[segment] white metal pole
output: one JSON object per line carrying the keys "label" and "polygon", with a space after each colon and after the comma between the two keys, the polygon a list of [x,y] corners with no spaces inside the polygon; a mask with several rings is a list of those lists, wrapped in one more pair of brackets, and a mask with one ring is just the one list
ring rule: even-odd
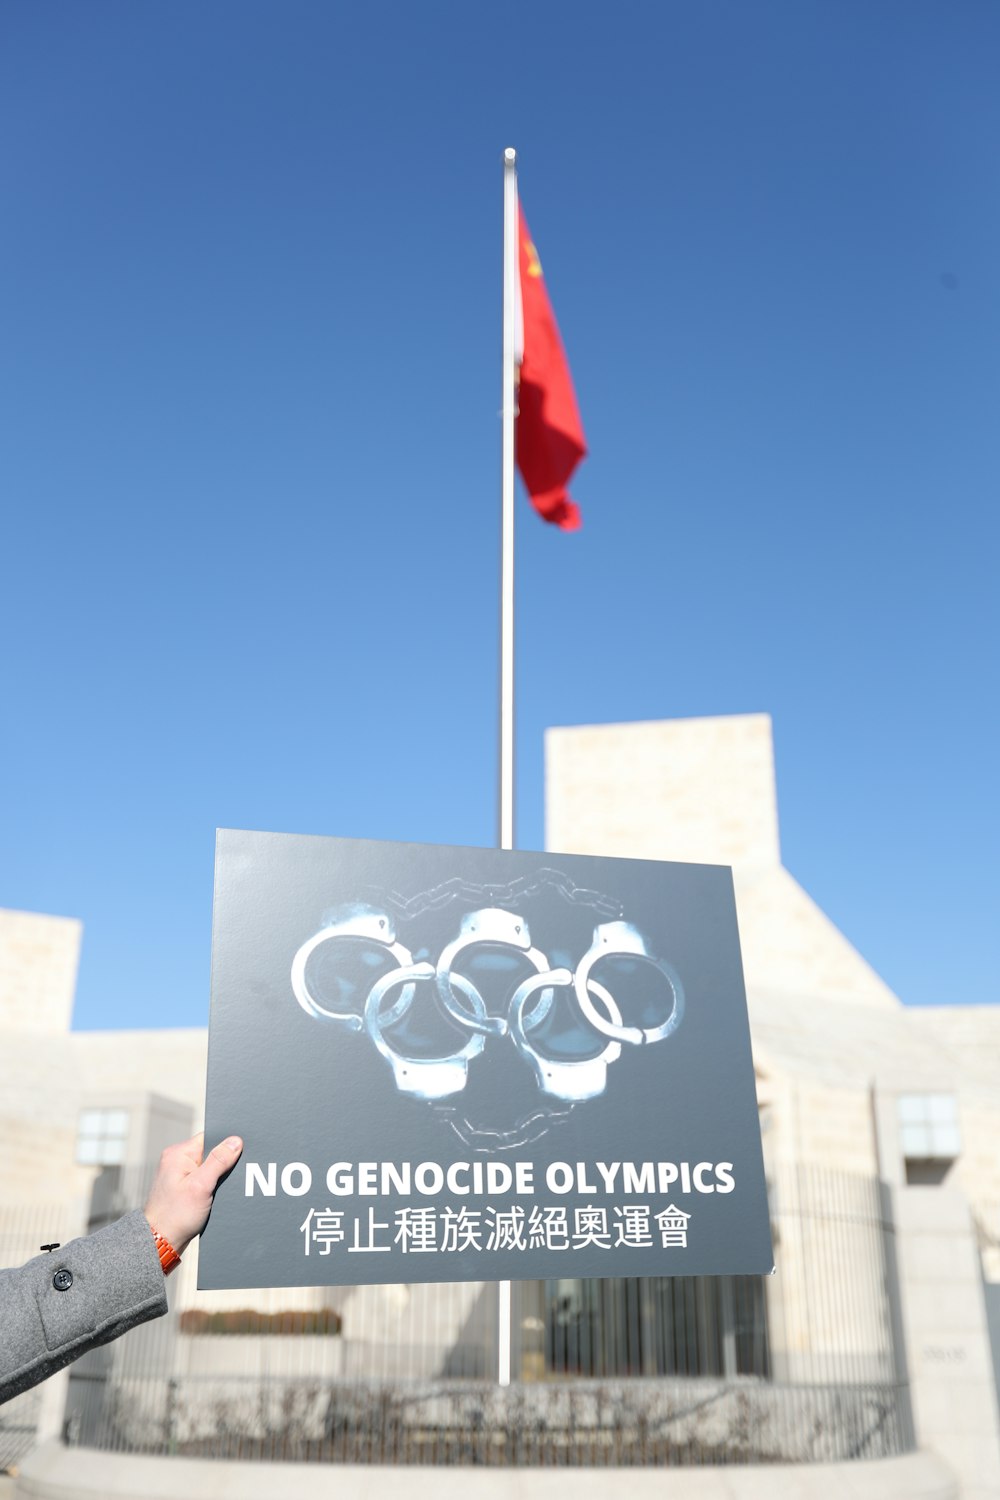
{"label": "white metal pole", "polygon": [[[508,147],[504,154],[503,327],[502,424],[502,496],[500,710],[498,842],[501,849],[512,850],[514,842],[514,488],[516,365],[520,335],[520,308],[518,254],[516,152]],[[498,1384],[504,1388],[511,1383],[511,1281],[498,1282]]]}
{"label": "white metal pole", "polygon": [[504,154],[503,352],[502,415],[502,512],[499,809],[499,848],[512,850],[514,841],[514,488],[517,327],[520,300],[518,260],[516,152],[509,147]]}

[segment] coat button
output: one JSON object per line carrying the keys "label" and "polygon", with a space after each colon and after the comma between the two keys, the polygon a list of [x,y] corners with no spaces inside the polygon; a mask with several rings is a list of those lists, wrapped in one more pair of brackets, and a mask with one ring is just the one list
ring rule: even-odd
{"label": "coat button", "polygon": [[62,1292],[71,1288],[73,1284],[73,1277],[72,1272],[67,1269],[60,1269],[53,1275],[53,1287],[58,1291]]}

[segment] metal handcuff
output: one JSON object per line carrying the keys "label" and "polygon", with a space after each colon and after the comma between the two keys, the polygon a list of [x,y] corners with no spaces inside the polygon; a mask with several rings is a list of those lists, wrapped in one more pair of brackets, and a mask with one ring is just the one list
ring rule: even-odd
{"label": "metal handcuff", "polygon": [[[600,924],[595,929],[592,944],[577,966],[574,977],[574,984],[577,1001],[588,1022],[601,1034],[618,1041],[636,1045],[655,1043],[670,1035],[680,1024],[684,1011],[684,990],[676,970],[666,961],[649,954],[641,933],[630,923],[619,920]],[[640,959],[658,970],[669,983],[673,998],[672,1009],[666,1019],[655,1027],[642,1028],[608,1020],[600,1015],[591,998],[591,991],[596,992],[594,981],[590,979],[590,971],[599,960],[619,956]]]}
{"label": "metal handcuff", "polygon": [[[542,1092],[571,1103],[595,1097],[604,1091],[608,1066],[621,1056],[621,1043],[636,1045],[655,1043],[670,1035],[680,1024],[684,1011],[684,990],[673,966],[649,953],[641,933],[630,923],[616,919],[596,926],[591,946],[573,972],[566,968],[550,969],[546,956],[533,946],[525,919],[502,908],[483,908],[462,917],[459,935],[443,949],[437,963],[414,962],[410,951],[397,941],[393,921],[384,911],[360,909],[321,929],[295,952],[290,979],[297,1002],[308,1014],[355,1032],[366,1031],[380,1054],[389,1062],[399,1091],[432,1101],[463,1091],[468,1081],[468,1063],[484,1050],[487,1037],[507,1035],[531,1067]],[[323,944],[330,941],[376,948],[396,964],[371,984],[363,1012],[332,1010],[315,997],[306,980],[309,957]],[[590,976],[598,961],[616,957],[639,960],[657,969],[671,989],[672,1007],[664,1022],[648,1028],[625,1025],[618,1004],[608,989]],[[431,982],[447,1017],[470,1034],[454,1054],[435,1058],[409,1057],[395,1050],[383,1034],[407,1014],[420,984]],[[472,947],[491,944],[515,951],[537,971],[514,989],[506,1017],[491,1016],[475,982],[453,969],[459,954]],[[540,1026],[552,1008],[557,990],[572,988],[585,1021],[609,1041],[597,1057],[566,1060],[547,1057],[532,1044],[529,1034]],[[383,1012],[383,1002],[397,988],[399,997]]]}
{"label": "metal handcuff", "polygon": [[[455,998],[455,985],[468,995],[465,985],[456,985],[460,977],[452,972],[455,960],[464,949],[483,944],[499,944],[516,949],[542,976],[550,971],[548,961],[541,951],[532,946],[528,925],[520,916],[500,908],[485,908],[463,915],[458,936],[441,951],[436,968],[437,994],[447,1014],[461,1025],[485,1036],[504,1036],[509,1028],[506,1018],[487,1015],[485,1008],[472,1017]],[[539,1024],[553,1004],[554,994],[550,986],[542,991],[538,1004],[526,1022],[529,1026]]]}
{"label": "metal handcuff", "polygon": [[[394,959],[399,969],[410,968],[413,962],[411,953],[397,941],[393,921],[385,912],[373,911],[353,913],[323,928],[301,946],[296,953],[291,966],[291,985],[298,1003],[311,1016],[336,1023],[353,1032],[360,1032],[366,1028],[363,1016],[354,1011],[338,1012],[323,1005],[311,992],[306,980],[306,966],[309,958],[320,945],[329,941],[367,944],[381,948]],[[411,983],[406,986],[391,1010],[382,1019],[383,1025],[391,1025],[405,1013],[414,998],[415,986]]]}
{"label": "metal handcuff", "polygon": [[[399,984],[412,989],[416,983],[430,981],[435,977],[435,967],[427,962],[420,962],[383,976],[372,985],[365,1007],[364,1025],[374,1045],[391,1066],[397,1088],[402,1092],[428,1100],[444,1098],[463,1090],[467,1081],[469,1061],[483,1051],[487,1039],[483,1032],[471,1032],[462,1047],[454,1054],[437,1058],[410,1057],[394,1050],[384,1038],[383,1029],[398,1017],[399,1001],[383,1018],[381,1008],[384,997]],[[451,975],[452,982],[460,989],[480,1019],[487,1018],[486,1006],[476,987],[462,975]]]}
{"label": "metal handcuff", "polygon": [[[526,1033],[537,1026],[544,1017],[533,1015],[525,1021],[524,1008],[532,994],[544,985],[563,988],[574,987],[574,972],[560,968],[527,979],[516,990],[511,1002],[508,1021],[511,1040],[532,1068],[539,1086],[543,1092],[568,1102],[580,1102],[601,1095],[606,1085],[607,1067],[621,1056],[621,1042],[609,1041],[597,1057],[569,1061],[545,1057],[532,1046]],[[622,1016],[610,992],[593,979],[588,986],[606,1008],[613,1024],[622,1027]]]}

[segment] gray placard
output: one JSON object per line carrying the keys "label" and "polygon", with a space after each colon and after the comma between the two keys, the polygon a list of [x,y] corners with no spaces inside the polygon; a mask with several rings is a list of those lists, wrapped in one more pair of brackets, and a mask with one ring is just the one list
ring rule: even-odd
{"label": "gray placard", "polygon": [[226,831],[218,833],[206,1133],[209,1143],[238,1132],[246,1143],[239,1165],[219,1189],[199,1255],[199,1286],[204,1289],[537,1278],[767,1273],[773,1261],[732,877],[727,867]]}

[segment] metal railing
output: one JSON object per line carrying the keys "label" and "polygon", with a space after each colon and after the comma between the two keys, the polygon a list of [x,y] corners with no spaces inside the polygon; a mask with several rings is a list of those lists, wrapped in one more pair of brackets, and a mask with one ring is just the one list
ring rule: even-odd
{"label": "metal railing", "polygon": [[[832,1461],[889,1456],[912,1448],[908,1393],[898,1354],[894,1237],[878,1182],[802,1166],[778,1173],[770,1186],[777,1270],[775,1277],[619,1279],[514,1283],[512,1340],[514,1383],[504,1390],[495,1383],[497,1352],[496,1288],[474,1283],[197,1294],[192,1254],[171,1280],[171,1312],[73,1367],[66,1429],[69,1440],[104,1450],[324,1462],[519,1465],[653,1465]],[[110,1195],[109,1212],[142,1200],[127,1182]]]}

